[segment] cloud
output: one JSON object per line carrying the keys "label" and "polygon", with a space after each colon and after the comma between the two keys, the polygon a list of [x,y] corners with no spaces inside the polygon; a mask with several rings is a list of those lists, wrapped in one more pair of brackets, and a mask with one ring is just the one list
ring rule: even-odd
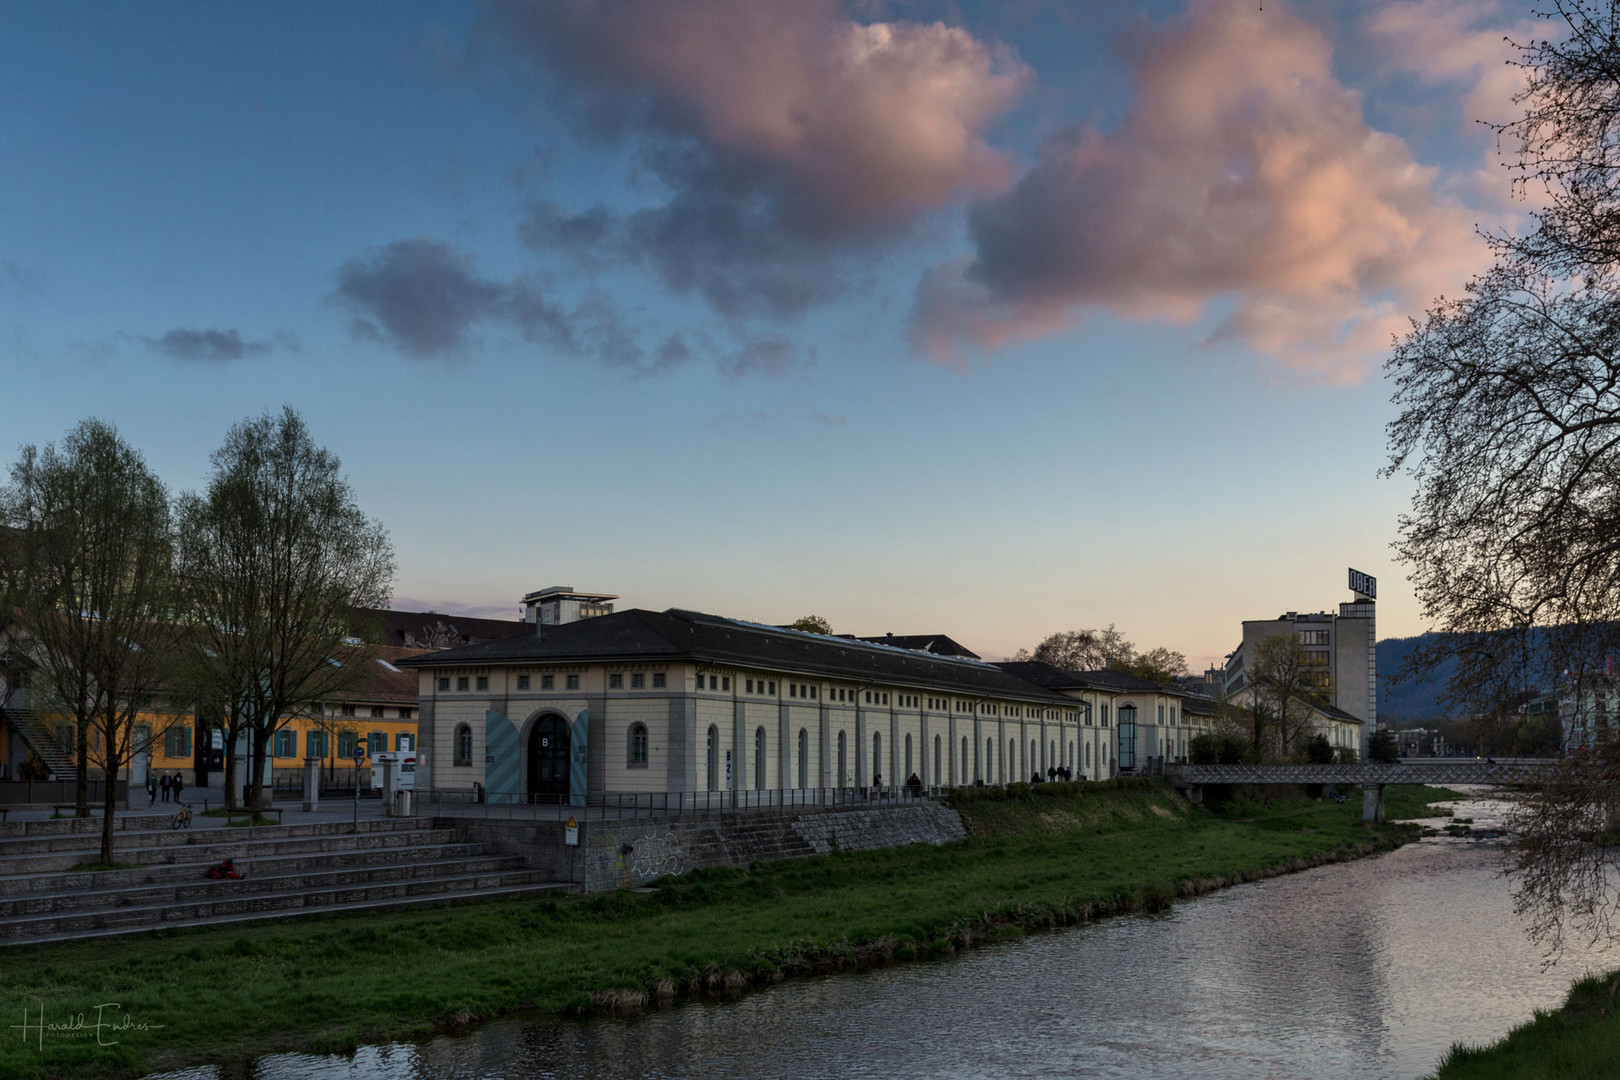
{"label": "cloud", "polygon": [[1523,113],[1514,99],[1527,86],[1527,71],[1513,62],[1521,55],[1511,42],[1528,42],[1547,35],[1548,25],[1516,8],[1510,16],[1500,3],[1481,0],[1399,0],[1369,10],[1361,28],[1377,52],[1384,72],[1406,72],[1428,87],[1453,86],[1463,88],[1462,117],[1464,131],[1486,144],[1480,168],[1466,178],[1468,185],[1480,193],[1501,201],[1510,198],[1512,174],[1503,166],[1519,148],[1514,144],[1498,145],[1487,125],[1508,123]]}
{"label": "cloud", "polygon": [[0,292],[10,291],[24,295],[37,295],[44,290],[46,283],[45,277],[39,273],[25,268],[8,261],[0,260]]}
{"label": "cloud", "polygon": [[196,362],[221,364],[268,353],[272,348],[271,342],[244,340],[238,330],[200,329],[175,328],[158,338],[145,337],[140,338],[149,348],[175,359]]}
{"label": "cloud", "polygon": [[654,321],[631,318],[602,290],[588,288],[577,302],[564,304],[526,275],[505,282],[480,275],[472,258],[436,238],[419,237],[383,245],[346,261],[336,273],[336,287],[327,299],[352,313],[351,327],[358,337],[379,342],[419,360],[437,360],[466,355],[482,326],[500,328],[557,356],[586,359],[641,375],[654,375],[701,358],[712,359],[726,376],[784,373],[812,360],[815,353],[773,336],[749,338],[729,353],[718,348],[702,333],[663,331]]}
{"label": "cloud", "polygon": [[634,140],[642,162],[671,192],[666,203],[622,218],[596,209],[572,219],[544,206],[533,208],[519,230],[531,247],[578,251],[607,243],[616,257],[647,261],[678,292],[697,292],[727,317],[791,318],[839,293],[837,255],[906,228],[916,217],[962,197],[996,192],[1010,179],[1011,165],[983,136],[988,126],[1017,102],[1030,74],[1010,51],[943,23],[861,23],[845,18],[836,0],[686,0],[561,0],[533,4],[504,0],[493,5],[487,34],[560,83],[582,130],[598,138]]}
{"label": "cloud", "polygon": [[[509,302],[506,287],[475,275],[471,258],[432,238],[419,237],[392,243],[345,262],[337,272],[337,286],[329,299],[353,312],[352,328],[358,335],[389,343],[414,358],[429,359],[460,353],[465,347],[468,333],[476,322],[501,312]],[[526,321],[541,322],[548,314],[535,295],[520,298]]]}
{"label": "cloud", "polygon": [[1068,328],[1088,309],[1186,324],[1217,305],[1229,310],[1206,341],[1238,341],[1306,375],[1350,381],[1436,293],[1459,285],[1484,256],[1466,211],[1434,194],[1437,171],[1417,164],[1402,140],[1366,126],[1359,97],[1335,79],[1329,42],[1281,3],[1258,10],[1226,0],[1194,0],[1186,14],[1146,38],[1134,63],[1135,98],[1119,128],[1108,132],[1075,125],[1047,141],[1032,168],[1005,194],[980,202],[969,213],[973,255],[932,269],[917,287],[913,342],[941,362],[961,362],[964,348],[990,348]]}

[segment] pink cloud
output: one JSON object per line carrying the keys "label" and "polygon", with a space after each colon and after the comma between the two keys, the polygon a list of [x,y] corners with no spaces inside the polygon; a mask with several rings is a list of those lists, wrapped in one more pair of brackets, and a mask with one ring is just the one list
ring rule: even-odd
{"label": "pink cloud", "polygon": [[718,158],[740,187],[773,199],[783,228],[813,236],[841,236],[903,223],[918,212],[941,206],[959,195],[992,192],[1010,178],[1010,165],[982,136],[987,125],[1017,102],[1030,74],[1006,48],[978,41],[967,31],[940,23],[858,22],[846,18],[835,0],[553,0],[498,5],[497,26],[528,58],[592,96],[596,123],[629,125],[647,133],[693,140]]}
{"label": "pink cloud", "polygon": [[1278,2],[1260,10],[1234,0],[1194,0],[1185,14],[1148,38],[1134,65],[1135,97],[1129,113],[1115,131],[1075,127],[1046,142],[1032,168],[1006,193],[980,203],[970,212],[974,257],[934,269],[918,287],[914,328],[916,345],[942,362],[961,362],[964,348],[988,349],[1066,328],[1088,310],[1102,309],[1123,317],[1189,323],[1219,304],[1227,313],[1207,340],[1238,341],[1303,374],[1340,381],[1354,380],[1414,313],[1441,291],[1454,291],[1484,258],[1467,210],[1435,193],[1437,171],[1417,164],[1403,140],[1366,126],[1359,96],[1336,80],[1324,35]]}

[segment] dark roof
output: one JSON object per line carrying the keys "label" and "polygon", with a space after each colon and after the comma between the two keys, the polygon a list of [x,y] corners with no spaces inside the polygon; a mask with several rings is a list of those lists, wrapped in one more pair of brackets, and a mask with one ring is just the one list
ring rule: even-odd
{"label": "dark roof", "polygon": [[1362,720],[1342,709],[1330,704],[1319,704],[1313,703],[1313,708],[1331,718],[1358,724],[1363,724]]}
{"label": "dark roof", "polygon": [[325,696],[325,700],[351,702],[383,702],[415,705],[419,696],[419,679],[415,672],[398,666],[401,661],[424,654],[429,650],[383,646],[367,651],[363,658],[353,662],[363,664],[363,670],[348,687]]}
{"label": "dark roof", "polygon": [[1204,695],[1189,693],[1182,698],[1182,709],[1184,714],[1188,713],[1210,716],[1216,715],[1218,704],[1216,700]]}
{"label": "dark roof", "polygon": [[457,647],[504,639],[533,633],[533,625],[522,621],[473,617],[443,613],[369,609],[357,613],[366,625],[362,626],[362,636],[377,639],[376,643],[386,646],[410,648],[432,647],[436,648]]}
{"label": "dark roof", "polygon": [[945,634],[911,635],[901,635],[887,634],[880,636],[848,636],[854,640],[949,656],[979,659],[978,655]]}
{"label": "dark roof", "polygon": [[1041,661],[1007,661],[996,666],[1019,678],[1053,690],[1078,689],[1104,690],[1117,693],[1163,693],[1184,697],[1186,692],[1177,688],[1164,686],[1128,673],[1106,670],[1083,672],[1069,671]]}
{"label": "dark roof", "polygon": [[422,655],[401,661],[401,666],[425,668],[520,661],[549,662],[620,660],[691,660],[766,667],[847,680],[865,680],[931,686],[947,692],[1008,697],[1073,705],[1068,699],[1005,672],[994,664],[826,635],[785,629],[678,609],[661,612],[631,609],[568,624],[544,627],[543,633]]}

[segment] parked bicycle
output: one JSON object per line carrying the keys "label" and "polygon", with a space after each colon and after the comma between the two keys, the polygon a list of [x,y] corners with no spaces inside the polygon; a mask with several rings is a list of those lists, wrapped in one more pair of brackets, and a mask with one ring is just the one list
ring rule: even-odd
{"label": "parked bicycle", "polygon": [[171,827],[176,830],[184,828],[189,829],[192,823],[192,810],[190,804],[182,804],[180,808],[173,816]]}

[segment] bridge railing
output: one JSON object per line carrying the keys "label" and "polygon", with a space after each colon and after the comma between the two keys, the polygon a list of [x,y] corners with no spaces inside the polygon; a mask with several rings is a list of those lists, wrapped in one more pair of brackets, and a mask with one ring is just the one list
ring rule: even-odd
{"label": "bridge railing", "polygon": [[1233,784],[1340,784],[1363,785],[1413,784],[1477,784],[1515,785],[1536,782],[1556,766],[1556,761],[1481,762],[1476,760],[1446,761],[1441,760],[1405,763],[1236,765],[1204,765],[1174,764],[1166,766],[1166,778],[1178,786]]}

